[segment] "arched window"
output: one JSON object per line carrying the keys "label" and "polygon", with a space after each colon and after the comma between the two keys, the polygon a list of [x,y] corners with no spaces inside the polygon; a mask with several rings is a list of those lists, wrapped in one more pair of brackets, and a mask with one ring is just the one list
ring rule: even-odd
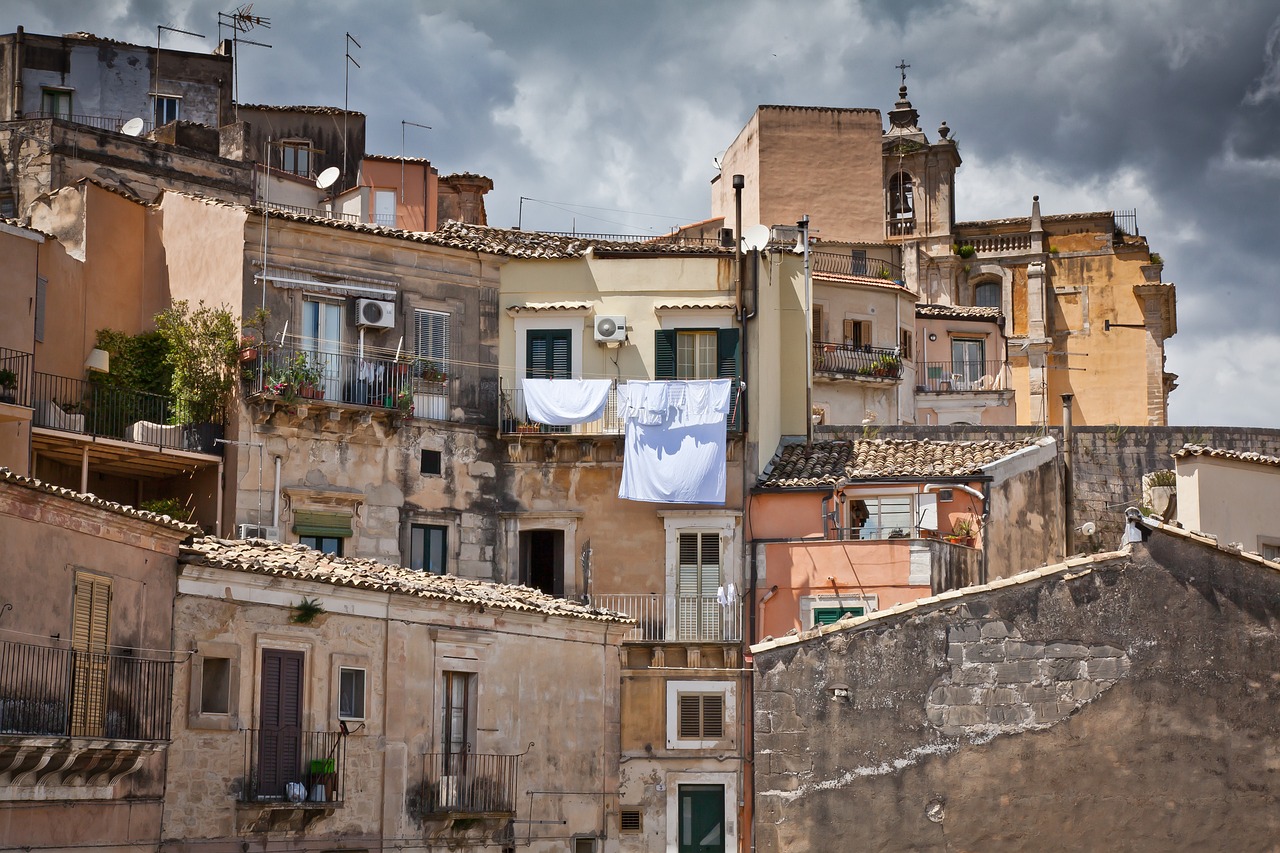
{"label": "arched window", "polygon": [[910,175],[900,171],[891,176],[889,183],[888,217],[892,223],[914,219],[913,184]]}
{"label": "arched window", "polygon": [[984,281],[976,284],[974,288],[974,305],[980,307],[987,307],[1002,308],[1002,287],[1000,281]]}

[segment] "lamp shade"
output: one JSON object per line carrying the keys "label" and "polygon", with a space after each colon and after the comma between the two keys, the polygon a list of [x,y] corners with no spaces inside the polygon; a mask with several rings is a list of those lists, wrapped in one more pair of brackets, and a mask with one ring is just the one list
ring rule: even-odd
{"label": "lamp shade", "polygon": [[109,352],[99,348],[94,348],[88,355],[84,364],[86,371],[109,372],[110,360]]}

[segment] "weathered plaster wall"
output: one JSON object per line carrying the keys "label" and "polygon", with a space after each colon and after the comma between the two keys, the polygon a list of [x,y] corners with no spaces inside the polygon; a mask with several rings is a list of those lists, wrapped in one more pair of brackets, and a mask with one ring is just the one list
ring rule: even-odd
{"label": "weathered plaster wall", "polygon": [[796,853],[829,849],[830,838],[855,838],[864,849],[1025,850],[1068,835],[1072,849],[1271,849],[1279,824],[1274,766],[1280,727],[1275,713],[1280,646],[1272,626],[1280,615],[1280,578],[1273,568],[1158,532],[1148,546],[1094,565],[959,598],[776,648],[756,650],[757,850]]}
{"label": "weathered plaster wall", "polygon": [[1276,508],[1280,503],[1280,469],[1269,464],[1203,456],[1189,456],[1176,460],[1177,478],[1176,519],[1183,527],[1216,535],[1222,544],[1241,543],[1245,550],[1261,553],[1263,541],[1270,545],[1280,544],[1280,521],[1276,516]]}

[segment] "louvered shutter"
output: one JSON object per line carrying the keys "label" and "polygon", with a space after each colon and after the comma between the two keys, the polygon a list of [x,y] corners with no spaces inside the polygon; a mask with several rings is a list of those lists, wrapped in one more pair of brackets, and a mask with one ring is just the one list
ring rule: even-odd
{"label": "louvered shutter", "polygon": [[704,694],[702,698],[702,738],[710,740],[716,740],[723,737],[723,694]]}
{"label": "louvered shutter", "polygon": [[416,351],[418,359],[447,374],[451,372],[450,364],[449,327],[449,313],[419,309],[415,311],[415,331]]}
{"label": "louvered shutter", "polygon": [[823,309],[821,305],[813,305],[811,309],[812,325],[812,339],[815,343],[824,341],[823,334]]}
{"label": "louvered shutter", "polygon": [[[735,329],[718,329],[717,377],[737,379],[740,375],[740,361],[739,330]],[[739,401],[738,388],[733,388],[730,393],[730,410],[727,420],[727,425],[730,430],[736,430],[741,428],[739,417]]]}
{"label": "louvered shutter", "polygon": [[73,597],[72,651],[73,659],[73,689],[70,716],[71,736],[99,737],[104,735],[106,689],[108,678],[109,609],[111,594],[111,578],[85,572],[75,572]]}
{"label": "louvered shutter", "polygon": [[572,377],[572,333],[568,330],[532,330],[527,333],[526,377],[535,378],[567,379]]}
{"label": "louvered shutter", "polygon": [[262,797],[283,797],[285,783],[302,782],[301,763],[302,683],[304,665],[303,652],[270,649],[263,649],[259,722],[258,791]]}
{"label": "louvered shutter", "polygon": [[676,340],[677,332],[673,330],[656,330],[655,335],[654,364],[654,376],[656,380],[671,380],[676,378]]}
{"label": "louvered shutter", "polygon": [[695,740],[718,740],[724,737],[723,720],[723,694],[679,694],[677,705],[677,734],[680,739]]}
{"label": "louvered shutter", "polygon": [[679,638],[683,640],[718,639],[720,632],[720,608],[717,597],[720,580],[719,551],[719,534],[714,532],[680,533],[678,539],[677,605],[679,620]]}

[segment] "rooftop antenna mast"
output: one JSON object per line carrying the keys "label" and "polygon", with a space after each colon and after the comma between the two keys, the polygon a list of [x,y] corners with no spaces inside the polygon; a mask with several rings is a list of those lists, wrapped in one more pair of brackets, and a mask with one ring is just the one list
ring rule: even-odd
{"label": "rooftop antenna mast", "polygon": [[265,47],[271,49],[271,45],[252,40],[239,38],[241,33],[247,33],[257,26],[270,29],[271,24],[269,18],[252,14],[253,3],[249,3],[238,7],[231,13],[218,12],[219,41],[221,44],[223,23],[232,30],[233,51],[233,96],[235,115],[235,120],[238,121],[239,96],[238,91],[238,74],[239,70],[238,47],[241,43]]}
{"label": "rooftop antenna mast", "polygon": [[155,65],[155,81],[153,95],[153,120],[160,117],[158,112],[160,94],[160,83],[161,37],[162,31],[168,31],[204,39],[204,35],[164,25],[157,25],[157,41]]}
{"label": "rooftop antenna mast", "polygon": [[401,172],[400,201],[404,203],[405,173],[405,132],[406,126],[413,126],[424,129],[431,130],[431,126],[401,119],[402,131]]}
{"label": "rooftop antenna mast", "polygon": [[350,67],[353,63],[359,70],[360,65],[350,53],[351,44],[355,43],[356,48],[362,49],[362,45],[350,33],[346,32],[346,43],[345,51],[346,59],[344,79],[343,153],[342,174],[348,174],[348,164],[347,160],[348,154],[348,134],[347,129],[349,114],[349,73]]}

